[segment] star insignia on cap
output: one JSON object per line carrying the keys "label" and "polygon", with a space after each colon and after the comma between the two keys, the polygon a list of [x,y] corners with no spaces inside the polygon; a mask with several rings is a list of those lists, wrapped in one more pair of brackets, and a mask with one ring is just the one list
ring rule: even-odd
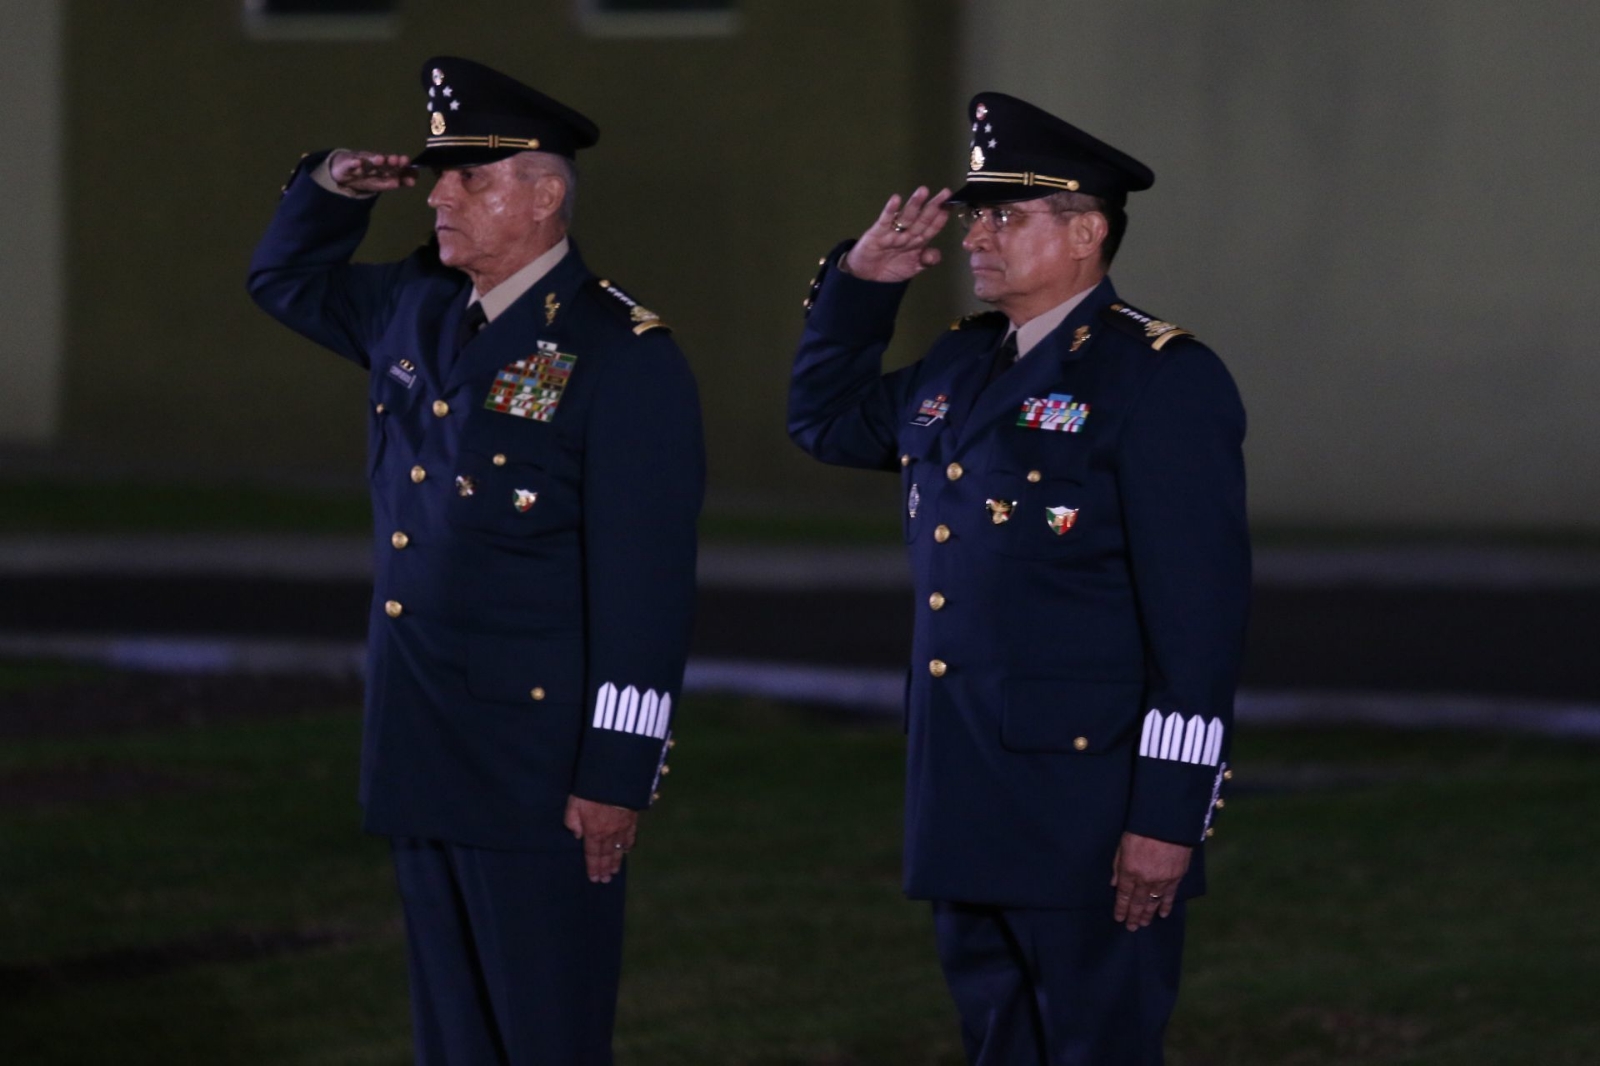
{"label": "star insignia on cap", "polygon": [[[984,132],[988,133],[992,132],[992,124],[985,123],[984,128]],[[446,89],[446,95],[449,95],[449,91]]]}
{"label": "star insignia on cap", "polygon": [[450,108],[452,111],[459,110],[460,104],[460,100],[452,100],[450,103]]}
{"label": "star insignia on cap", "polygon": [[991,150],[997,147],[997,141],[991,138],[988,142],[988,146]]}
{"label": "star insignia on cap", "polygon": [[446,85],[443,89],[443,93],[447,98],[453,96],[453,88]]}

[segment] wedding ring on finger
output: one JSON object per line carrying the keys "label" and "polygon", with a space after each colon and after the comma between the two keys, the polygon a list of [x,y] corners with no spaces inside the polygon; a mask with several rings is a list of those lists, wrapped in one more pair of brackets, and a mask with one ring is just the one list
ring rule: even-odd
{"label": "wedding ring on finger", "polygon": [[1161,894],[1152,894],[1148,897],[1153,901],[1158,901],[1164,898]]}

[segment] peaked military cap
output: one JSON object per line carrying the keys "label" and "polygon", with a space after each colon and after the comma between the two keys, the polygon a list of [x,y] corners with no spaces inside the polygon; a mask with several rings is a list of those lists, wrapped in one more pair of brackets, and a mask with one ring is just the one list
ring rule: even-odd
{"label": "peaked military cap", "polygon": [[1155,174],[1139,161],[1065,121],[1021,99],[997,92],[984,92],[974,96],[969,105],[972,133],[967,182],[952,195],[950,202],[960,204],[1008,203],[1040,198],[1061,191],[1082,192],[1123,204],[1127,193],[1151,188]]}
{"label": "peaked military cap", "polygon": [[483,64],[457,57],[437,56],[425,62],[420,73],[428,112],[426,149],[412,161],[419,166],[459,166],[493,162],[523,151],[538,150],[573,158],[579,149],[591,147],[598,141],[599,131],[595,123],[575,110]]}

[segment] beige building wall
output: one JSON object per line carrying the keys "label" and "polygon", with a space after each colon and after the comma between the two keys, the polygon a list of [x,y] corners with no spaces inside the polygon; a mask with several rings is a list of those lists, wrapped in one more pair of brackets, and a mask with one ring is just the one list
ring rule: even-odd
{"label": "beige building wall", "polygon": [[1146,160],[1159,175],[1155,189],[1133,198],[1130,236],[1114,276],[1131,302],[1195,330],[1225,356],[1243,389],[1251,417],[1249,460],[1257,522],[1333,526],[1600,527],[1600,370],[1594,322],[1600,306],[1600,188],[1592,161],[1600,138],[1600,7],[1582,0],[1209,0],[973,0],[965,6],[963,87],[1006,90],[1039,102]]}
{"label": "beige building wall", "polygon": [[[594,116],[604,131],[598,149],[583,154],[576,236],[591,267],[630,289],[671,323],[697,372],[705,398],[714,501],[783,499],[805,507],[795,488],[834,493],[839,481],[790,446],[782,426],[787,369],[800,328],[800,303],[817,259],[834,241],[872,218],[887,192],[929,169],[953,98],[955,0],[747,0],[728,35],[639,37],[586,34],[571,2],[406,0],[390,26],[368,39],[255,39],[244,30],[240,3],[194,0],[132,5],[115,0],[70,0],[67,41],[71,318],[63,448],[75,455],[162,465],[178,478],[317,478],[359,485],[364,381],[361,374],[267,320],[244,296],[246,261],[276,202],[284,174],[304,150],[341,145],[415,151],[425,132],[417,69],[431,53],[468,54],[526,79]],[[420,191],[385,198],[362,258],[398,257],[426,238],[431,220]],[[910,308],[922,336],[941,325],[949,302],[931,287]]]}
{"label": "beige building wall", "polygon": [[0,43],[0,100],[6,101],[7,148],[0,152],[0,341],[0,446],[48,447],[56,440],[61,390],[64,237],[60,188],[62,177],[63,12],[60,0],[6,0]]}

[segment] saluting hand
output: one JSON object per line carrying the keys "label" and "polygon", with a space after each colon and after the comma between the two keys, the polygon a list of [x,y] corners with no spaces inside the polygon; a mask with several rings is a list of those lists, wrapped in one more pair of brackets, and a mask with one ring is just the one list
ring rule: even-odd
{"label": "saluting hand", "polygon": [[1159,911],[1162,918],[1169,916],[1175,903],[1175,894],[1190,863],[1193,848],[1131,833],[1124,833],[1114,860],[1114,873],[1111,883],[1116,889],[1114,919],[1131,931],[1148,926]]}
{"label": "saluting hand", "polygon": [[416,185],[418,168],[410,165],[410,157],[406,155],[388,155],[373,152],[338,150],[329,159],[329,173],[334,183],[347,190],[358,193],[377,193]]}
{"label": "saluting hand", "polygon": [[639,812],[634,810],[569,795],[563,824],[583,843],[588,877],[594,883],[608,883],[620,870],[624,859],[635,843]]}
{"label": "saluting hand", "polygon": [[927,187],[918,187],[903,204],[899,193],[891,196],[877,220],[862,236],[847,255],[845,265],[849,273],[865,280],[884,282],[904,282],[941,261],[941,251],[928,245],[948,222],[949,217],[943,206],[952,193],[948,188],[930,196]]}

